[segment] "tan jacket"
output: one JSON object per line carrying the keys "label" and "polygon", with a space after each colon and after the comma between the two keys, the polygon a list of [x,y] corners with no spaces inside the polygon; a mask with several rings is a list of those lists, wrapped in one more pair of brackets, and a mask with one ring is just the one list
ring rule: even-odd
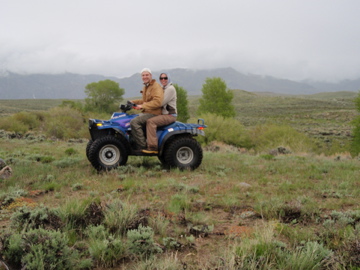
{"label": "tan jacket", "polygon": [[141,90],[142,95],[142,99],[134,100],[132,100],[133,103],[141,105],[142,103],[143,107],[142,112],[144,113],[148,113],[157,115],[161,115],[161,112],[162,108],[161,108],[164,96],[163,90],[161,86],[157,83],[155,79],[153,79],[149,84],[144,86],[142,92]]}

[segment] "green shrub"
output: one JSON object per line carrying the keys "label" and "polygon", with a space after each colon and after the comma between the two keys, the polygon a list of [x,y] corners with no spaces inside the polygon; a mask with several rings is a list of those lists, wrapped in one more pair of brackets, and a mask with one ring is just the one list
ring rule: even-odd
{"label": "green shrub", "polygon": [[154,233],[151,227],[143,227],[141,224],[138,229],[130,230],[127,233],[129,251],[134,254],[139,255],[142,257],[150,257],[155,254],[157,253],[161,253],[162,249],[158,246],[155,244],[154,237]]}
{"label": "green shrub", "polygon": [[[308,222],[315,219],[319,216],[319,211],[315,204],[314,206],[310,201],[302,203],[300,198],[295,199],[291,202],[287,202],[282,199],[278,198],[272,198],[268,199],[259,200],[254,207],[257,212],[261,214],[262,217],[268,220],[277,219],[284,223],[289,223]],[[287,187],[284,187],[285,191],[287,190]]]}
{"label": "green shrub", "polygon": [[162,213],[158,213],[157,215],[152,215],[150,219],[149,220],[149,224],[152,229],[153,227],[154,232],[162,236],[165,236],[167,232],[167,229],[170,223],[169,219]]}
{"label": "green shrub", "polygon": [[22,123],[27,126],[30,130],[37,128],[40,124],[40,122],[38,118],[35,114],[27,112],[21,112],[14,114],[12,117],[13,119]]}
{"label": "green shrub", "polygon": [[122,202],[119,198],[107,204],[106,212],[104,212],[104,224],[109,228],[110,232],[115,233],[119,233],[120,235],[124,235],[129,227],[131,227],[135,222],[137,214],[137,207],[135,204]]}
{"label": "green shrub", "polygon": [[29,126],[25,125],[21,122],[12,118],[13,117],[6,117],[8,118],[3,118],[0,122],[0,129],[2,129],[8,131],[24,134],[29,130]]}
{"label": "green shrub", "polygon": [[94,199],[90,198],[82,201],[77,200],[79,199],[74,199],[68,202],[60,208],[60,212],[59,213],[62,220],[70,229],[81,229],[85,228],[90,225],[98,225],[102,223],[104,216],[103,210],[99,202]]}
{"label": "green shrub", "polygon": [[275,226],[270,225],[263,228],[259,228],[255,234],[250,238],[243,238],[240,244],[235,244],[233,251],[235,258],[228,258],[230,266],[231,267],[237,266],[235,269],[304,269],[340,269],[338,268],[329,268],[334,265],[333,252],[325,247],[323,245],[313,241],[308,241],[295,248],[295,250],[288,248],[286,244],[275,239]]}
{"label": "green shrub", "polygon": [[[251,146],[249,137],[245,128],[238,120],[231,118],[226,118],[218,115],[207,113],[199,116],[204,119],[207,126],[205,129],[205,137],[201,136],[198,137],[199,141],[208,144],[213,141],[219,141],[223,142],[227,144],[248,148]],[[196,119],[192,119],[188,122],[196,122]]]}
{"label": "green shrub", "polygon": [[65,106],[66,107],[55,107],[46,112],[28,113],[30,112],[20,112],[8,117],[3,118],[0,124],[0,129],[24,134],[30,130],[39,130],[40,126],[48,137],[54,137],[59,139],[80,138],[84,138],[88,137],[88,129],[86,125],[86,120],[82,114],[76,109]]}
{"label": "green shrub", "polygon": [[[237,269],[277,269],[272,267],[280,258],[287,256],[282,252],[284,252],[286,245],[282,242],[275,240],[272,235],[267,234],[263,235],[257,235],[255,239],[245,238],[240,245],[235,246],[235,265],[240,268],[234,268]],[[278,269],[284,269],[283,267]]]}
{"label": "green shrub", "polygon": [[56,159],[54,157],[50,156],[45,156],[41,158],[40,161],[42,163],[50,163],[54,161]]}
{"label": "green shrub", "polygon": [[19,112],[17,113],[12,115],[8,117],[4,117],[0,123],[0,129],[19,133],[24,134],[30,130],[34,130],[40,126],[41,122],[41,121],[37,115],[33,113],[25,112]]}
{"label": "green shrub", "polygon": [[264,154],[260,156],[262,158],[266,160],[270,160],[274,159],[274,156],[270,154]]}
{"label": "green shrub", "polygon": [[80,112],[82,112],[84,109],[84,105],[80,101],[64,100],[61,105],[58,106],[61,107],[70,107],[70,108],[78,110]]}
{"label": "green shrub", "polygon": [[30,229],[46,228],[57,229],[63,226],[58,211],[54,209],[48,209],[47,207],[41,206],[35,208],[31,208],[24,206],[25,207],[20,207],[17,211],[12,214],[11,221],[12,221],[11,226],[18,231],[22,230],[26,231]]}
{"label": "green shrub", "polygon": [[102,225],[97,226],[88,226],[86,233],[88,237],[89,252],[95,262],[96,266],[101,267],[114,267],[123,259],[127,257],[127,251],[126,242],[112,234]]}
{"label": "green shrub", "polygon": [[286,205],[286,204],[282,199],[274,197],[275,198],[270,198],[266,200],[260,200],[256,203],[254,208],[256,212],[260,213],[262,217],[268,220],[280,218],[278,217],[281,208],[282,210]]}
{"label": "green shrub", "polygon": [[86,125],[86,121],[82,115],[78,110],[67,107],[54,107],[47,113],[45,123],[44,130],[47,136],[51,137],[55,137],[59,139],[82,138],[88,136],[88,130]]}
{"label": "green shrub", "polygon": [[315,147],[314,143],[306,135],[299,132],[289,126],[285,126],[271,125],[267,124],[265,125],[259,125],[255,127],[250,131],[251,145],[253,145],[254,150],[258,152],[267,151],[282,146],[290,149],[295,152],[310,152],[314,151]]}
{"label": "green shrub", "polygon": [[347,211],[349,212],[332,211],[329,216],[328,215],[322,224],[323,226],[323,230],[319,231],[319,235],[324,242],[326,242],[328,247],[335,248],[339,248],[339,245],[344,246],[348,245],[347,241],[348,242],[357,235],[359,235],[360,223],[359,215],[360,211]]}
{"label": "green shrub", "polygon": [[170,212],[179,213],[189,209],[191,205],[191,202],[189,197],[185,194],[174,194],[171,198],[171,199],[168,205],[168,209]]}
{"label": "green shrub", "polygon": [[353,225],[355,224],[355,220],[352,216],[353,211],[347,212],[332,211],[330,215],[332,219],[336,221],[337,224],[341,227],[343,227],[349,225]]}
{"label": "green shrub", "polygon": [[[359,155],[360,151],[360,117],[358,116],[357,118],[353,120],[352,125],[354,126],[352,131],[353,135],[353,139],[351,145],[350,152],[353,157]],[[358,110],[360,111],[360,107]]]}
{"label": "green shrub", "polygon": [[163,237],[163,242],[164,246],[168,249],[172,249],[179,250],[181,248],[182,244],[177,241],[177,240],[172,237],[165,237],[164,239]]}
{"label": "green shrub", "polygon": [[12,186],[14,187],[10,187],[7,191],[1,191],[0,195],[0,199],[1,203],[0,208],[8,205],[15,201],[15,199],[21,197],[21,196],[25,196],[29,193],[26,190],[22,189],[17,186]]}
{"label": "green shrub", "polygon": [[76,191],[80,190],[84,188],[84,185],[81,183],[74,183],[72,186],[72,190],[75,191]]}
{"label": "green shrub", "polygon": [[30,160],[34,160],[38,162],[45,163],[50,163],[54,161],[56,159],[52,156],[47,156],[37,155],[33,155],[28,157]]}
{"label": "green shrub", "polygon": [[287,239],[289,239],[289,245],[292,246],[297,246],[301,245],[307,241],[318,241],[320,238],[317,231],[316,231],[312,229],[304,230],[303,227],[292,224],[294,223],[291,223],[287,224],[282,224],[276,228],[279,233]]}
{"label": "green shrub", "polygon": [[[350,150],[350,153],[353,155],[351,156],[355,156],[359,155],[360,151],[360,116],[358,115],[352,122],[353,128],[352,135],[353,133],[353,138]],[[358,95],[354,100],[355,106],[357,111],[360,112],[360,90],[358,94]]]}
{"label": "green shrub", "polygon": [[71,156],[79,153],[78,152],[78,151],[73,148],[69,148],[65,150],[65,154],[69,156]]}
{"label": "green shrub", "polygon": [[[30,230],[22,234],[12,234],[2,240],[3,246],[3,253],[6,261],[18,267],[22,266],[22,269],[35,270],[47,270],[56,269],[60,270],[65,269],[82,269],[85,265],[90,268],[91,264],[90,261],[84,258],[81,258],[79,252],[68,247],[67,243],[68,241],[65,235],[58,231],[49,231],[41,228],[39,229]],[[81,265],[78,263],[82,261]]]}
{"label": "green shrub", "polygon": [[27,159],[38,162],[45,163],[50,163],[54,161],[56,159],[52,156],[48,156],[39,154],[33,154],[28,156],[27,155]]}
{"label": "green shrub", "polygon": [[[287,256],[282,261],[282,265],[290,269],[328,269],[327,267],[333,263],[332,260],[333,252],[322,245],[316,242],[306,242],[303,247],[299,247],[293,252]],[[280,265],[280,269],[283,269]]]}
{"label": "green shrub", "polygon": [[44,122],[45,118],[45,116],[46,112],[44,111],[33,111],[32,114],[36,116],[37,120],[41,122],[39,123]]}
{"label": "green shrub", "polygon": [[15,233],[12,232],[11,234],[7,234],[3,235],[0,237],[2,245],[2,247],[1,252],[4,258],[7,262],[10,262],[15,265],[20,265],[23,254],[22,241],[23,241],[22,236],[21,234]]}
{"label": "green shrub", "polygon": [[42,184],[41,183],[41,188],[46,191],[50,191],[61,190],[59,189],[63,186],[60,183],[56,182],[46,182]]}

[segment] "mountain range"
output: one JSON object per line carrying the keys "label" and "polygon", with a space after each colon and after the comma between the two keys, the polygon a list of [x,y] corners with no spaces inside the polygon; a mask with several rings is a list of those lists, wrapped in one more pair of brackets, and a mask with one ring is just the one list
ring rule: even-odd
{"label": "mountain range", "polygon": [[[316,81],[295,81],[267,76],[241,73],[232,68],[222,68],[205,70],[179,69],[168,70],[172,81],[187,90],[188,95],[201,95],[202,86],[208,77],[220,77],[226,82],[228,89],[239,89],[251,92],[269,92],[281,94],[299,95],[313,94],[323,92],[348,91],[360,91],[360,78],[355,80],[345,80],[335,83]],[[32,74],[24,75],[6,71],[0,74],[0,99],[84,99],[86,96],[84,91],[86,85],[90,83],[108,79],[118,82],[121,88],[125,89],[124,97],[132,97],[139,96],[142,85],[140,74],[136,73],[129,77],[123,78],[91,74],[85,75],[71,73],[55,74]],[[152,77],[158,79],[161,71],[154,71]]]}

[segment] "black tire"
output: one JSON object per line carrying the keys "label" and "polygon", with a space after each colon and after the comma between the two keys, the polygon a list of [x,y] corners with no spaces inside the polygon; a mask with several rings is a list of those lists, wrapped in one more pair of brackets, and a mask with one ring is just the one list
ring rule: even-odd
{"label": "black tire", "polygon": [[86,151],[86,156],[89,161],[90,161],[89,158],[89,154],[90,148],[93,142],[91,139],[90,139],[88,143],[87,142]]}
{"label": "black tire", "polygon": [[122,165],[126,164],[128,157],[128,153],[124,144],[121,140],[115,137],[111,136],[107,136],[94,140],[89,150],[89,160],[94,168],[99,171],[104,170],[110,170]]}
{"label": "black tire", "polygon": [[159,160],[164,167],[167,167],[166,160],[165,162],[164,154],[160,156],[159,154],[158,158]]}
{"label": "black tire", "polygon": [[172,168],[174,167],[178,168],[182,170],[187,169],[193,170],[200,166],[202,161],[203,155],[202,149],[200,145],[194,138],[190,137],[179,137],[171,141],[166,147],[164,154],[164,160],[165,164]]}

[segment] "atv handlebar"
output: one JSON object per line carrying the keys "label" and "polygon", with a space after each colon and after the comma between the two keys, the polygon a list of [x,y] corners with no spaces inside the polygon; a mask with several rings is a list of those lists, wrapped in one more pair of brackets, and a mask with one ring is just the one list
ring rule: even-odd
{"label": "atv handlebar", "polygon": [[132,101],[127,101],[127,103],[125,104],[121,104],[120,106],[120,110],[125,113],[130,110],[137,106],[137,105],[131,102]]}

